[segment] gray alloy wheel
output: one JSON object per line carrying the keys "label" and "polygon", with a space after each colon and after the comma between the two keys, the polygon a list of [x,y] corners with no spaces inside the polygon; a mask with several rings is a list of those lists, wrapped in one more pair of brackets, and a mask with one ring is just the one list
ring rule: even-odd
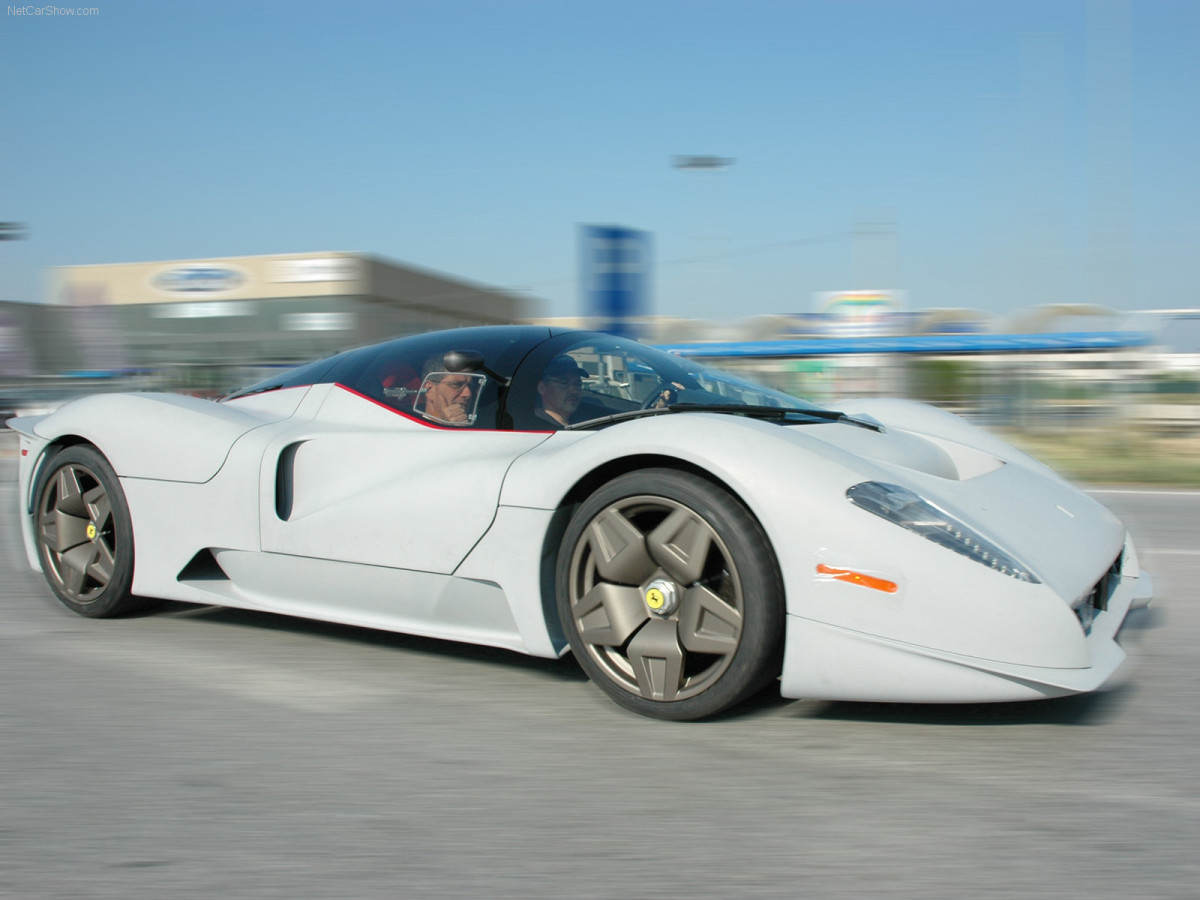
{"label": "gray alloy wheel", "polygon": [[740,702],[778,674],[783,618],[783,593],[775,557],[758,522],[727,491],[696,475],[668,469],[634,472],[611,481],[585,501],[568,526],[559,560],[558,602],[561,619],[575,655],[590,678],[621,705],[652,717],[682,720],[711,716]]}
{"label": "gray alloy wheel", "polygon": [[100,453],[88,445],[75,445],[60,452],[48,462],[38,488],[35,525],[38,551],[45,577],[57,597],[72,610],[89,617],[105,617],[130,612],[144,604],[130,593],[133,571],[133,533],[128,509],[115,472]]}

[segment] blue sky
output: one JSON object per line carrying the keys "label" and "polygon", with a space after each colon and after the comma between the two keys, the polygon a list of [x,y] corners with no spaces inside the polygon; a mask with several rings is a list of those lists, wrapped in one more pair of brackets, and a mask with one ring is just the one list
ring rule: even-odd
{"label": "blue sky", "polygon": [[[652,232],[655,251],[654,312],[719,320],[812,310],[814,292],[862,288],[905,289],[911,307],[970,306],[1003,314],[1035,303],[1100,301],[1128,309],[1199,306],[1200,3],[1190,0],[456,0],[353,3],[81,0],[99,13],[88,17],[0,14],[0,55],[8,78],[0,99],[0,220],[28,223],[28,240],[0,243],[0,300],[41,300],[43,269],[49,266],[329,250],[363,251],[539,297],[543,315],[577,313],[577,228],[582,223],[622,224]],[[720,174],[679,171],[670,160],[684,154],[717,154],[737,161]],[[853,235],[864,221],[884,222],[890,236],[868,244]]]}

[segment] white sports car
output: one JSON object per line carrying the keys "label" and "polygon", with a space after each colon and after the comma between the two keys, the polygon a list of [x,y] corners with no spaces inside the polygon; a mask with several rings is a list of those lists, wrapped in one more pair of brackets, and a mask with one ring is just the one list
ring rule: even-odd
{"label": "white sports car", "polygon": [[123,614],[154,598],[255,609],[494,646],[550,658],[572,651],[587,674],[617,702],[638,712],[671,720],[717,714],[778,678],[783,697],[904,702],[981,702],[1053,697],[1095,690],[1126,657],[1115,638],[1130,608],[1148,604],[1152,587],[1124,527],[1108,511],[1031,458],[947,412],[905,400],[855,401],[834,412],[628,340],[597,333],[515,326],[432,332],[353,350],[287,372],[217,402],[167,394],[100,395],[79,399],[49,415],[10,420],[20,437],[21,523],[28,557],[63,603],[87,617]]}

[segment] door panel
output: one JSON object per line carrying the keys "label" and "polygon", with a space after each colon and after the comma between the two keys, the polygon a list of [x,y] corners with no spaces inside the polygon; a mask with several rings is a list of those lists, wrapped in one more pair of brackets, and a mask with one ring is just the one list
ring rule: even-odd
{"label": "door panel", "polygon": [[263,459],[262,546],[264,551],[446,574],[453,571],[492,523],[506,471],[517,456],[545,440],[548,435],[430,427],[348,392],[334,391],[309,429],[278,436]]}

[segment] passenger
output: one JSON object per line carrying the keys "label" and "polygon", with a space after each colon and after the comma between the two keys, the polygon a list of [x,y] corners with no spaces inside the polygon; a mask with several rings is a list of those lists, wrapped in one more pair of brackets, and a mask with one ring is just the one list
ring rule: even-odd
{"label": "passenger", "polygon": [[588,373],[577,364],[573,358],[565,355],[556,358],[548,364],[537,385],[538,401],[534,411],[537,416],[557,429],[562,428],[571,423],[571,418],[578,408],[582,397],[582,380]]}
{"label": "passenger", "polygon": [[422,394],[415,410],[427,418],[440,423],[456,426],[468,426],[474,423],[479,391],[484,381],[484,376],[465,372],[444,372],[442,358],[438,356],[425,361]]}

